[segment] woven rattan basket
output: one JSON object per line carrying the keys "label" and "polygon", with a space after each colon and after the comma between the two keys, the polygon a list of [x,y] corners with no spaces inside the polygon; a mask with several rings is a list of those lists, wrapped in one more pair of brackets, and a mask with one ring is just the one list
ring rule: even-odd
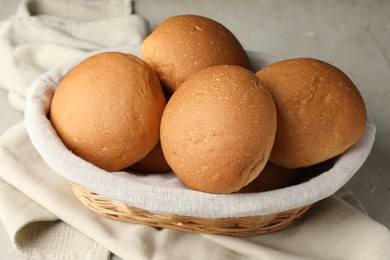
{"label": "woven rattan basket", "polygon": [[97,213],[108,218],[120,221],[141,224],[161,228],[166,228],[175,229],[188,232],[226,235],[237,236],[250,236],[267,233],[274,232],[284,228],[291,224],[302,216],[312,205],[307,205],[293,209],[268,215],[224,218],[207,218],[187,216],[182,216],[171,214],[166,214],[151,212],[140,208],[134,207],[118,201],[112,200],[97,194],[78,184],[69,182],[72,189],[77,198],[87,207]]}
{"label": "woven rattan basket", "polygon": [[[153,174],[148,176],[124,172],[109,173],[79,158],[66,148],[54,130],[48,117],[48,112],[53,94],[58,84],[66,73],[81,61],[95,53],[89,53],[46,73],[33,82],[28,91],[25,116],[26,128],[32,143],[46,163],[57,173],[69,181],[71,187],[78,199],[90,209],[103,216],[120,221],[136,223],[162,228],[169,228],[191,232],[219,234],[238,236],[249,236],[276,231],[286,227],[302,216],[315,203],[332,195],[348,181],[364,163],[372,147],[376,131],[375,124],[371,121],[367,124],[365,132],[357,144],[339,158],[330,169],[321,169],[319,174],[296,185],[277,190],[263,192],[243,194],[210,194],[193,191],[184,186],[173,173],[159,175]],[[255,71],[275,61],[275,57],[265,54],[254,52],[248,52]],[[139,55],[139,46],[124,46],[99,51],[117,51]]]}

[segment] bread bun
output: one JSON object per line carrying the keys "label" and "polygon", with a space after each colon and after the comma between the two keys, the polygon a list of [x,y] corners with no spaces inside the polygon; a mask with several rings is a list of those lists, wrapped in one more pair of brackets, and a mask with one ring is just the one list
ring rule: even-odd
{"label": "bread bun", "polygon": [[289,169],[283,168],[269,162],[268,162],[260,174],[250,183],[239,191],[239,193],[245,193],[262,192],[272,190],[279,189],[295,185],[300,182],[301,173],[302,169]]}
{"label": "bread bun", "polygon": [[235,36],[225,27],[221,24],[211,19],[205,17],[194,15],[181,15],[168,18],[160,24],[157,27],[142,43],[141,52],[145,60],[153,66],[161,81],[169,90],[172,93],[190,76],[196,72],[208,67],[216,65],[238,65],[250,69],[250,61],[245,51]]}
{"label": "bread bun", "polygon": [[166,160],[162,151],[161,145],[160,142],[159,142],[148,155],[138,162],[132,165],[130,168],[131,169],[138,172],[151,173],[162,173],[171,171],[171,169]]}
{"label": "bread bun", "polygon": [[307,58],[297,58],[274,63],[256,73],[260,80],[270,91],[275,101],[278,117],[278,124],[275,143],[270,156],[270,160],[277,165],[288,168],[307,167],[327,160],[344,152],[355,143],[364,131],[366,124],[366,111],[364,102],[358,90],[351,80],[339,69],[323,61]]}
{"label": "bread bun", "polygon": [[261,86],[258,78],[250,71],[241,67],[230,65],[220,65],[205,69],[192,76],[173,94],[164,111],[161,123],[161,143],[164,154],[168,163],[180,179],[191,189],[212,193],[229,193],[237,191],[257,177],[267,162],[273,144],[276,128],[276,112],[273,100],[269,92]]}
{"label": "bread bun", "polygon": [[132,55],[115,52],[108,52],[95,55],[85,60],[72,69],[63,79],[58,86],[53,97],[50,109],[50,118],[53,126],[65,145],[75,154],[101,168],[110,171],[116,171],[126,168],[146,156],[155,146],[159,140],[159,129],[161,118],[165,105],[165,99],[158,78],[152,69],[140,59]]}

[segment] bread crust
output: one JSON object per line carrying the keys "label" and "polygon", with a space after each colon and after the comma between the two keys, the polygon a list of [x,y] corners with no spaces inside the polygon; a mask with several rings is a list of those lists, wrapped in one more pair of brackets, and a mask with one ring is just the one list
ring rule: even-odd
{"label": "bread crust", "polygon": [[130,167],[131,170],[144,173],[162,173],[169,172],[172,170],[171,169],[167,162],[165,158],[161,147],[161,143],[159,142],[148,155],[141,160],[137,162]]}
{"label": "bread crust", "polygon": [[163,84],[172,93],[191,75],[205,68],[216,65],[236,65],[250,69],[250,61],[245,51],[235,36],[225,27],[221,24],[211,19],[205,17],[194,15],[181,15],[171,17],[159,24],[155,30],[143,41],[141,51],[144,58],[154,68]]}
{"label": "bread crust", "polygon": [[252,182],[245,186],[237,192],[242,193],[253,193],[279,189],[295,185],[299,183],[303,170],[301,169],[287,169],[268,162],[257,178],[255,178]]}
{"label": "bread crust", "polygon": [[357,88],[349,78],[339,69],[325,62],[309,58],[297,58],[277,62],[261,70],[256,73],[260,80],[270,91],[275,101],[278,117],[278,126],[274,145],[270,158],[273,163],[283,167],[290,168],[307,167],[327,160],[344,152],[357,141],[365,129],[367,116],[364,101]]}
{"label": "bread crust", "polygon": [[161,126],[161,143],[163,151],[168,163],[180,179],[192,189],[212,193],[230,193],[238,190],[252,181],[260,173],[267,161],[273,144],[276,128],[276,112],[273,100],[269,92],[262,87],[257,77],[250,71],[241,67],[230,65],[221,65],[207,68],[190,77],[171,97],[163,114]]}
{"label": "bread crust", "polygon": [[126,168],[146,156],[159,141],[159,129],[161,118],[165,105],[165,99],[158,79],[154,71],[142,60],[132,55],[116,52],[108,52],[95,55],[83,61],[69,72],[58,85],[52,100],[50,110],[50,117],[52,124],[58,135],[66,146],[75,154],[99,167],[109,171],[116,171]]}

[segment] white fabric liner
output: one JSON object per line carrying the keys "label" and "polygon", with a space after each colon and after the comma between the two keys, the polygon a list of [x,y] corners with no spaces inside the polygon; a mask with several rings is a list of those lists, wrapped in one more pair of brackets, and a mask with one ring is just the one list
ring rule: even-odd
{"label": "white fabric liner", "polygon": [[[53,170],[68,180],[79,184],[101,195],[133,206],[160,213],[209,218],[239,217],[257,215],[265,215],[283,211],[314,203],[332,195],[346,183],[360,168],[368,156],[374,142],[376,130],[375,124],[369,119],[365,131],[357,143],[341,156],[337,160],[331,169],[303,183],[285,188],[266,192],[239,194],[212,194],[195,191],[188,188],[177,178],[173,172],[165,174],[143,174],[128,172],[117,172],[111,173],[101,169],[80,158],[67,149],[60,140],[47,117],[52,96],[58,84],[65,74],[81,61],[90,56],[99,52],[116,51],[133,54],[139,56],[140,45],[127,46],[105,49],[79,57],[42,75],[32,83],[27,92],[27,103],[25,115],[26,128],[33,144],[44,160]],[[261,53],[248,51],[254,71],[278,60],[276,57]]]}

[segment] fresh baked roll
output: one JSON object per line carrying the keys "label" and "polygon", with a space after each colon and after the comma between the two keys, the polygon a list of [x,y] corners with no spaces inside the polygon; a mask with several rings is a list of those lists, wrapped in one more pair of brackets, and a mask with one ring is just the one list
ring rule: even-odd
{"label": "fresh baked roll", "polygon": [[159,24],[155,30],[143,41],[141,51],[144,58],[154,68],[163,84],[172,93],[190,76],[196,72],[208,67],[216,65],[238,65],[250,69],[250,61],[245,51],[235,36],[225,27],[221,24],[209,18],[195,15],[181,15],[171,17]]}
{"label": "fresh baked roll", "polygon": [[250,183],[246,186],[239,190],[239,193],[250,193],[261,192],[279,189],[295,185],[300,182],[303,169],[287,169],[276,165],[270,162],[268,162],[260,174]]}
{"label": "fresh baked roll", "polygon": [[85,60],[72,69],[62,80],[55,91],[50,108],[50,119],[53,126],[61,140],[73,153],[99,167],[109,171],[117,171],[125,168],[142,159],[155,147],[159,140],[159,130],[161,118],[166,102],[157,76],[150,66],[133,55],[116,52],[108,52],[95,55]]}
{"label": "fresh baked roll", "polygon": [[166,160],[178,177],[191,189],[211,193],[231,193],[237,191],[255,179],[264,167],[268,159],[274,140],[276,128],[276,111],[272,97],[266,88],[261,85],[258,78],[250,71],[239,66],[227,65],[221,65],[207,68],[195,74],[185,81],[168,102],[161,121],[161,144]]}
{"label": "fresh baked roll", "polygon": [[161,145],[159,142],[148,155],[142,159],[131,166],[130,169],[138,172],[149,173],[163,173],[171,171],[171,169],[166,160],[162,151]]}
{"label": "fresh baked roll", "polygon": [[282,167],[291,168],[307,167],[327,160],[342,153],[355,144],[364,131],[366,124],[366,109],[362,97],[357,88],[344,72],[339,69],[325,62],[309,58],[297,58],[277,62],[261,70],[256,73],[263,85],[268,88],[274,98],[278,117],[278,123],[275,141],[270,157],[270,161]]}

